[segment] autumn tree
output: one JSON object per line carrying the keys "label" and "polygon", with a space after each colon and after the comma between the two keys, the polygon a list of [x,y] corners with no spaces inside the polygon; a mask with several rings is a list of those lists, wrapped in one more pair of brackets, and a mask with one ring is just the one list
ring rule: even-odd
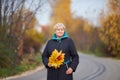
{"label": "autumn tree", "polygon": [[108,11],[106,15],[102,15],[100,19],[101,24],[100,35],[101,40],[107,45],[108,49],[106,49],[110,52],[108,53],[114,56],[120,56],[120,24],[119,26],[120,22],[120,0],[109,0],[107,7],[108,5]]}
{"label": "autumn tree", "polygon": [[43,37],[43,33],[39,32],[37,32],[33,27],[32,29],[26,30],[24,38],[24,42],[25,41],[23,45],[25,46],[23,48],[25,53],[35,53],[39,52],[44,38]]}
{"label": "autumn tree", "polygon": [[[37,3],[36,5],[34,0],[0,0],[0,55],[3,55],[0,58],[0,67],[6,67],[10,66],[7,64],[13,64],[13,61],[12,63],[12,59],[15,59],[16,55],[19,57],[21,57],[23,53],[22,51],[23,43],[24,40],[23,39],[24,34],[26,30],[30,28],[35,26],[36,18],[35,20],[35,15],[41,6],[42,4],[41,5],[41,0],[37,1]],[[26,3],[29,3],[28,7],[26,7]],[[35,7],[33,9],[32,5],[33,6]],[[14,61],[15,61],[17,60],[13,60]],[[32,11],[31,9],[32,8]]]}
{"label": "autumn tree", "polygon": [[[14,36],[17,36],[18,40],[18,48],[17,46],[18,51],[18,55],[19,57],[23,55],[24,51],[23,53],[23,48],[24,40],[23,42],[24,38],[24,35],[26,30],[28,30],[32,28],[34,28],[34,27],[37,23],[37,21],[35,17],[35,14],[34,16],[32,11],[31,13],[31,11],[26,9],[22,9],[21,13],[22,17],[20,17],[18,16],[19,12],[19,11],[13,15],[12,16],[14,20],[13,21],[14,25],[13,23],[11,30],[11,34],[17,34]],[[18,20],[19,17],[19,21],[17,23],[16,20]],[[16,27],[17,25],[17,29]]]}
{"label": "autumn tree", "polygon": [[53,8],[53,12],[51,17],[51,21],[52,25],[51,24],[52,28],[56,23],[61,22],[66,26],[68,33],[70,33],[74,32],[79,23],[79,20],[73,18],[71,11],[71,7],[70,9],[71,4],[71,0],[57,0]]}

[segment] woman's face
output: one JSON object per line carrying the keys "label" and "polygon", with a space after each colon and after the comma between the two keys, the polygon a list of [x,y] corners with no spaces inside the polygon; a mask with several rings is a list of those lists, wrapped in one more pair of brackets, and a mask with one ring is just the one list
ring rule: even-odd
{"label": "woman's face", "polygon": [[57,37],[62,37],[64,34],[64,28],[62,27],[58,27],[55,29],[55,33]]}

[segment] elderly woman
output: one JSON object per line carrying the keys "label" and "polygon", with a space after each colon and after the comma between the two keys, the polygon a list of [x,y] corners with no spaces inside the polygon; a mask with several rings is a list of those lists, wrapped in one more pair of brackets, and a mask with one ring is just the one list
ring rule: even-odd
{"label": "elderly woman", "polygon": [[[74,73],[76,69],[79,62],[79,57],[77,53],[76,48],[75,48],[73,40],[70,38],[68,36],[65,30],[65,26],[61,23],[57,23],[54,27],[54,29],[55,33],[53,35],[51,40],[49,40],[43,52],[42,57],[43,63],[47,69],[47,80],[73,80],[73,71]],[[57,69],[51,66],[51,64],[49,64],[49,58],[53,50],[54,52],[55,48],[56,49],[59,51],[63,50],[61,51],[65,54],[64,59],[64,63],[59,67],[61,68],[57,68]]]}

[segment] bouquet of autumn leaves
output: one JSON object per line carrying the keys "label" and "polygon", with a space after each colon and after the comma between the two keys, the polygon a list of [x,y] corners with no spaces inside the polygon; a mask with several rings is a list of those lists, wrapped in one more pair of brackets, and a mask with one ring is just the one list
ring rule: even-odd
{"label": "bouquet of autumn leaves", "polygon": [[56,69],[58,68],[63,64],[64,60],[64,55],[61,50],[59,53],[58,50],[55,49],[52,53],[50,57],[49,58],[49,64],[52,64],[50,65]]}

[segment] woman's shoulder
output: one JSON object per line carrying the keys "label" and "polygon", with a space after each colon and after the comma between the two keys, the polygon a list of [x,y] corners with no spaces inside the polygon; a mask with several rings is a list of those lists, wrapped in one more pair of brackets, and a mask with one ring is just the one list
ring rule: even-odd
{"label": "woman's shoulder", "polygon": [[51,39],[50,39],[46,42],[49,43],[51,43],[55,40]]}
{"label": "woman's shoulder", "polygon": [[72,38],[69,37],[65,39],[67,40],[65,41],[69,42],[73,42]]}
{"label": "woman's shoulder", "polygon": [[46,43],[50,43],[52,40],[53,39],[50,39],[46,41],[48,42]]}
{"label": "woman's shoulder", "polygon": [[71,41],[73,39],[69,37],[66,39]]}

